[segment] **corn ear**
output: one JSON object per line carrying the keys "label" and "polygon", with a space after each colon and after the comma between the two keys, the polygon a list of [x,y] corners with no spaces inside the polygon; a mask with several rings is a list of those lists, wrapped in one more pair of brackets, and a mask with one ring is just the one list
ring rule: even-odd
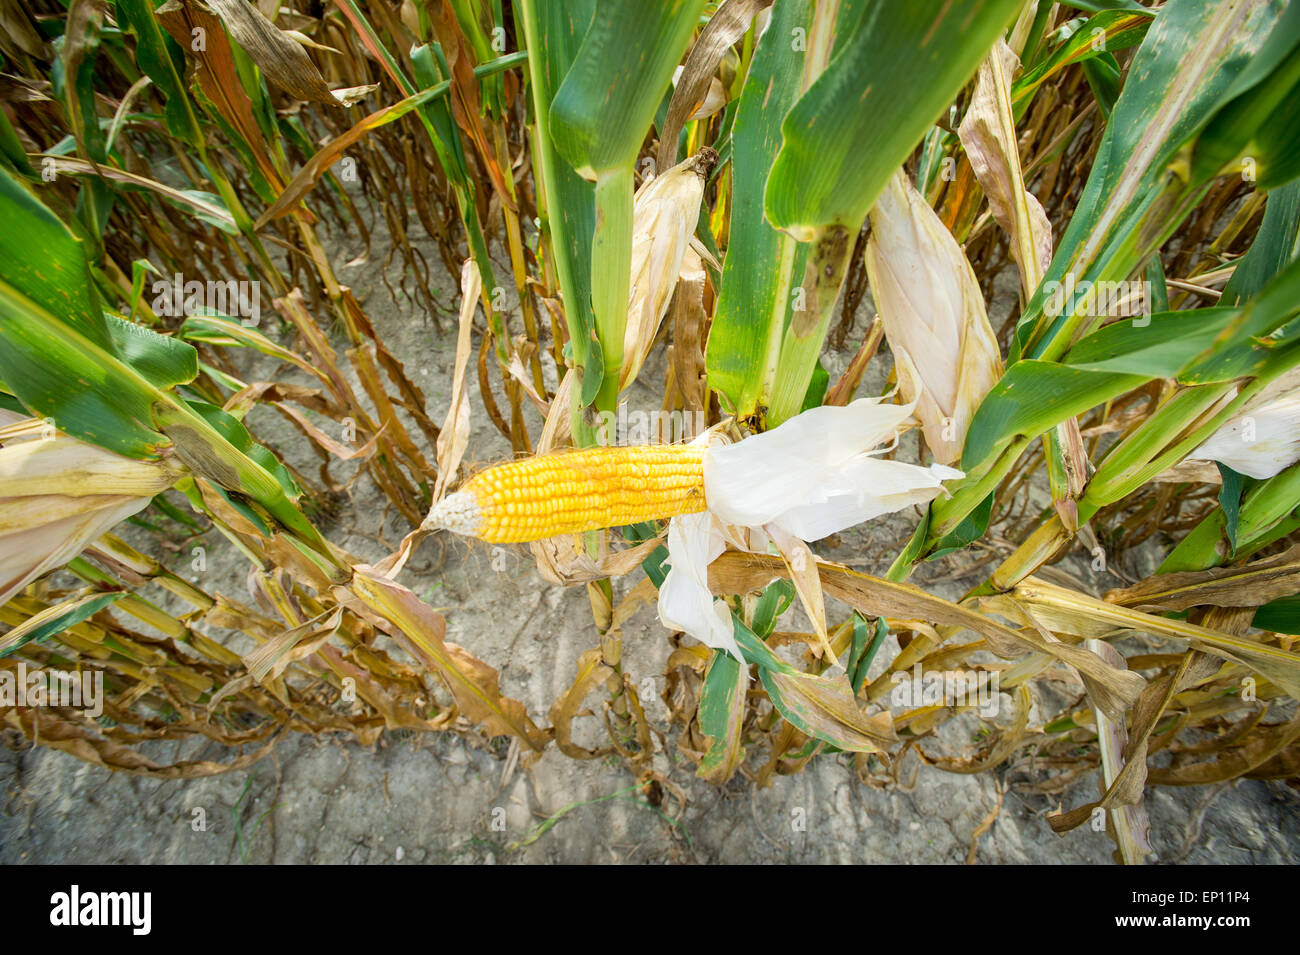
{"label": "corn ear", "polygon": [[718,158],[714,151],[707,148],[640,187],[634,199],[632,252],[627,321],[625,327],[623,361],[619,383],[620,390],[635,379],[651,348],[676,286],[697,222],[706,179]]}
{"label": "corn ear", "polygon": [[1002,364],[996,338],[988,321],[979,284],[962,249],[901,170],[889,182],[870,213],[872,232],[865,255],[870,287],[899,370],[899,385],[905,399],[916,402],[915,414],[921,422],[926,441],[938,464],[952,464],[958,460],[970,421],[980,402],[1001,376]]}
{"label": "corn ear", "polygon": [[182,473],[168,462],[133,460],[54,431],[38,419],[15,420],[15,416],[0,412],[0,501],[0,606],[35,578],[68,562],[114,525],[144,508],[154,495],[170,487]]}
{"label": "corn ear", "polygon": [[422,526],[427,529],[444,529],[490,542],[530,542],[561,535],[704,511],[703,446],[675,445],[587,449],[559,454],[537,456],[493,466],[473,476],[462,488],[435,506]]}

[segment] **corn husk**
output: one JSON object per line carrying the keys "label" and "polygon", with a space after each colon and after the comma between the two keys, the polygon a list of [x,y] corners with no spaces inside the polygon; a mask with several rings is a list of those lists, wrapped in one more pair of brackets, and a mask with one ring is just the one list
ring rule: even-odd
{"label": "corn husk", "polygon": [[624,340],[624,355],[619,384],[620,390],[634,380],[649,353],[678,281],[697,222],[706,178],[718,157],[710,148],[704,150],[643,185],[635,196],[628,312]]}
{"label": "corn husk", "polygon": [[40,575],[62,566],[120,521],[143,509],[155,495],[173,485],[181,473],[175,465],[164,461],[144,461],[127,458],[57,432],[35,419],[24,420],[10,413],[0,412],[0,517],[0,606]]}
{"label": "corn husk", "polygon": [[1300,390],[1259,404],[1248,405],[1241,414],[1229,421],[1193,453],[1195,458],[1217,461],[1244,475],[1258,479],[1271,478],[1300,460]]}
{"label": "corn husk", "polygon": [[1002,363],[995,336],[989,323],[979,286],[965,253],[901,170],[888,184],[870,213],[871,234],[865,256],[870,288],[898,367],[899,387],[906,401],[915,403],[915,415],[921,424],[926,442],[938,464],[957,463],[969,424],[976,408],[1002,374]]}
{"label": "corn husk", "polygon": [[912,407],[884,403],[878,398],[862,398],[844,407],[820,406],[805,411],[773,429],[730,444],[707,433],[696,440],[710,443],[703,462],[707,513],[673,517],[668,537],[670,571],[660,591],[659,613],[666,625],[740,658],[732,638],[729,616],[716,605],[707,585],[707,568],[721,553],[727,540],[741,550],[766,553],[770,541],[789,564],[798,595],[823,644],[827,642],[824,605],[808,541],[818,540],[857,524],[930,501],[943,492],[943,481],[962,477],[961,472],[942,466],[924,467],[878,457],[880,447],[895,440]]}

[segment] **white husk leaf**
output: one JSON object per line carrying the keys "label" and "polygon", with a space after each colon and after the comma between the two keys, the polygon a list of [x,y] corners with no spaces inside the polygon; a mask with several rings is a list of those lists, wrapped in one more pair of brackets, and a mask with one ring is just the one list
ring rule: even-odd
{"label": "white husk leaf", "polygon": [[[725,605],[715,603],[707,584],[707,568],[729,541],[742,549],[766,549],[770,538],[777,537],[784,553],[793,553],[796,543],[820,539],[871,518],[931,500],[942,491],[941,481],[962,476],[961,472],[939,465],[925,467],[877,458],[881,445],[895,440],[899,429],[912,413],[912,406],[884,404],[877,398],[865,398],[843,407],[822,406],[805,411],[774,429],[729,445],[711,444],[704,458],[705,495],[710,512],[672,519],[668,539],[670,571],[660,592],[659,613],[665,625],[683,630],[711,647],[736,653]],[[817,621],[821,587],[814,574],[811,579],[818,592],[799,593],[811,618]]]}
{"label": "white husk leaf", "polygon": [[658,607],[661,622],[667,627],[685,632],[711,647],[730,653],[738,660],[743,660],[733,634],[730,612],[724,603],[717,602],[708,587],[707,568],[726,548],[722,535],[714,525],[714,518],[707,512],[674,517],[670,524],[667,540],[671,567],[660,589]]}
{"label": "white husk leaf", "polygon": [[1244,413],[1226,423],[1193,453],[1192,457],[1217,461],[1244,475],[1258,479],[1271,478],[1300,460],[1300,390],[1254,407],[1247,407]]}

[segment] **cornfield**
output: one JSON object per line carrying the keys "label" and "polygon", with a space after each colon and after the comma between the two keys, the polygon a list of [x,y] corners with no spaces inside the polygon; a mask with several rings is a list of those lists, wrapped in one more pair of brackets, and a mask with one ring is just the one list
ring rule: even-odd
{"label": "cornfield", "polygon": [[[1144,799],[1155,786],[1207,786],[1244,777],[1300,787],[1300,25],[1300,4],[1279,0],[969,0],[400,0],[0,0],[0,721],[7,746],[49,746],[113,770],[172,779],[248,768],[291,732],[372,744],[386,733],[456,733],[526,762],[554,747],[572,759],[615,758],[639,791],[671,818],[684,809],[683,775],[762,788],[821,759],[844,760],[865,785],[893,787],[908,759],[960,774],[1015,771],[1016,786],[1051,795],[1090,779],[1096,798],[1049,816],[1054,831],[1105,825],[1118,863],[1141,864],[1152,854]],[[478,561],[534,561],[545,581],[586,590],[595,637],[546,713],[503,692],[502,666],[447,638],[454,612],[415,568],[451,550]],[[386,343],[371,315],[380,295],[406,309],[455,356],[445,369]],[[663,674],[624,665],[624,623],[653,604],[669,651]],[[385,513],[352,515],[384,544],[385,558],[367,563],[344,548],[340,517],[363,485],[381,497]],[[247,595],[217,592],[202,572],[209,537],[246,562]],[[229,759],[155,762],[145,744],[195,736],[228,746]],[[36,671],[103,686],[100,704],[23,691]],[[335,253],[346,246],[386,287],[367,300],[348,285]],[[490,461],[474,444],[476,418],[507,441],[515,462]],[[670,720],[647,716],[647,675]],[[964,596],[940,596],[939,580],[961,580]]]}

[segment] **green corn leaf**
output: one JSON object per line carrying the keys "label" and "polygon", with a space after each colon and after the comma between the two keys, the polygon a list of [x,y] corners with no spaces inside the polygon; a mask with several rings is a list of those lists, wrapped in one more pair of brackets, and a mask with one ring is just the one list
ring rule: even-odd
{"label": "green corn leaf", "polygon": [[1017,436],[1035,438],[1061,422],[1139,386],[1149,379],[1148,375],[1086,370],[1050,362],[1024,360],[1011,367],[986,397],[973,418],[961,458],[970,472],[977,472]]}
{"label": "green corn leaf", "polygon": [[1253,298],[1289,263],[1295,258],[1300,241],[1300,182],[1293,182],[1269,193],[1260,230],[1246,254],[1238,260],[1233,274],[1223,289],[1220,305],[1240,305]]}
{"label": "green corn leaf", "polygon": [[26,178],[33,180],[37,179],[38,175],[29,162],[25,150],[5,112],[0,109],[0,157],[10,168]]}
{"label": "green corn leaf", "polygon": [[853,634],[847,668],[851,687],[856,695],[861,692],[866,683],[871,665],[889,632],[889,628],[884,618],[877,618],[873,625],[855,610],[852,615]]}
{"label": "green corn leaf", "polygon": [[1187,311],[1168,312],[1118,321],[1105,327],[1082,341],[1067,354],[1066,361],[1072,367],[1083,370],[1116,372],[1151,377],[1175,377],[1213,343],[1240,310],[1235,308],[1214,307]]}
{"label": "green corn leaf", "polygon": [[72,327],[100,347],[109,348],[111,343],[91,277],[83,245],[49,209],[7,171],[0,171],[0,219],[13,227],[0,232],[0,276],[37,307]]}
{"label": "green corn leaf", "polygon": [[591,24],[549,108],[549,128],[558,151],[581,176],[593,181],[602,173],[632,165],[704,7],[703,0],[662,0],[653,4],[637,0],[597,0]]}
{"label": "green corn leaf", "polygon": [[1075,26],[1052,53],[1019,76],[1012,85],[1012,102],[1018,106],[1027,102],[1034,91],[1053,75],[1070,65],[1086,61],[1108,51],[1112,53],[1141,43],[1145,36],[1155,14],[1139,7],[1104,11]]}
{"label": "green corn leaf", "polygon": [[759,637],[764,639],[771,634],[779,617],[787,611],[795,598],[795,588],[790,580],[783,578],[772,582],[766,587],[756,603],[753,614],[752,631]]}
{"label": "green corn leaf", "polygon": [[708,746],[700,763],[698,775],[708,781],[720,785],[729,780],[745,757],[742,734],[749,677],[747,668],[728,653],[714,650],[712,653],[701,691],[698,716],[701,733],[708,739]]}
{"label": "green corn leaf", "polygon": [[1295,464],[1269,479],[1261,482],[1246,492],[1243,497],[1237,523],[1235,540],[1244,551],[1284,522],[1300,516],[1300,464]]}
{"label": "green corn leaf", "polygon": [[759,41],[737,109],[732,136],[732,204],[729,251],[724,261],[721,285],[706,354],[709,384],[740,418],[753,414],[760,400],[767,400],[776,372],[781,336],[797,303],[792,294],[793,275],[802,275],[807,248],[773,227],[764,216],[763,204],[768,172],[780,148],[782,118],[798,99],[805,55],[793,49],[790,39],[796,29],[807,31],[812,7],[808,0],[789,0],[773,7],[771,25]]}
{"label": "green corn leaf", "polygon": [[800,412],[849,264],[855,238],[882,188],[950,104],[1020,5],[1013,0],[976,0],[959,8],[937,0],[918,3],[842,3],[834,23],[835,40],[829,61],[783,120],[781,148],[766,182],[764,202],[765,216],[775,226],[810,247],[798,282],[804,308],[796,312],[782,338],[768,402],[768,425],[778,424]]}
{"label": "green corn leaf", "polygon": [[268,451],[256,445],[240,423],[220,409],[182,402],[171,389],[198,376],[197,354],[192,345],[103,313],[98,303],[81,243],[5,171],[0,170],[0,219],[25,226],[0,232],[0,379],[33,414],[50,417],[64,432],[128,457],[155,458],[169,445],[186,466],[228,491],[246,496],[328,561],[333,559],[327,544],[292,501],[298,490],[281,464]]}
{"label": "green corn leaf", "polygon": [[935,560],[947,554],[961,550],[983,536],[988,527],[995,495],[991,493],[979,501],[952,530],[938,540],[932,553],[928,554],[928,559]]}
{"label": "green corn leaf", "polygon": [[1300,595],[1280,598],[1263,605],[1257,609],[1252,622],[1254,627],[1271,631],[1290,634],[1300,634]]}
{"label": "green corn leaf", "polygon": [[[151,412],[159,389],[150,376],[169,385],[197,374],[197,362],[192,346],[171,341],[137,325],[127,332],[120,319],[111,323],[102,311],[93,287],[82,243],[4,171],[0,171],[0,219],[23,227],[0,232],[0,340],[0,379],[33,414],[52,417],[64,432],[124,455],[139,458],[154,457],[165,440],[153,426]],[[142,363],[142,372],[130,367],[129,357]]]}
{"label": "green corn leaf", "polygon": [[[459,131],[445,97],[435,97],[417,107],[417,113],[426,129],[440,164],[456,195],[458,211],[465,230],[470,251],[480,272],[485,288],[490,289],[495,285],[494,270],[478,213],[475,178],[469,172]],[[437,86],[449,72],[445,63],[436,62],[433,48],[423,44],[412,49],[410,55],[417,83],[425,89]],[[492,310],[488,310],[489,318],[493,323],[498,355],[505,361],[505,344],[500,317]]]}
{"label": "green corn leaf", "polygon": [[1217,111],[1241,93],[1243,85],[1261,80],[1284,59],[1288,50],[1269,43],[1275,27],[1283,31],[1276,5],[1220,4],[1211,0],[1172,0],[1162,8],[1135,57],[1081,197],[1038,292],[1028,304],[1019,324],[1011,357],[1060,357],[1080,326],[1098,323],[1100,316],[1075,315],[1068,309],[1056,316],[1043,314],[1049,283],[1063,281],[1069,272],[1076,281],[1126,281],[1190,210],[1206,183],[1173,173],[1176,163],[1186,164],[1183,149],[1205,128]]}
{"label": "green corn leaf", "polygon": [[[545,50],[545,56],[529,56],[529,73],[535,122],[534,151],[541,196],[538,210],[544,213],[542,227],[550,232],[575,366],[581,376],[580,401],[574,404],[585,408],[593,402],[603,382],[604,357],[595,330],[591,289],[591,253],[596,217],[593,185],[578,175],[558,152],[547,119],[555,91],[559,89],[594,15],[595,0],[579,0],[563,4],[518,0],[523,29],[529,50]],[[574,419],[581,424],[580,408],[575,408]],[[583,434],[580,425],[574,434]]]}
{"label": "green corn leaf", "polygon": [[1108,119],[1113,110],[1120,91],[1120,67],[1111,53],[1102,53],[1096,57],[1084,61],[1082,65],[1083,71],[1104,118]]}
{"label": "green corn leaf", "polygon": [[759,677],[773,705],[786,720],[806,735],[825,741],[844,751],[873,752],[889,744],[889,738],[878,726],[868,722],[859,709],[845,674],[841,671],[820,675],[800,671],[778,656],[733,613],[733,630],[736,641],[747,661],[759,667]]}
{"label": "green corn leaf", "polygon": [[161,28],[155,17],[151,0],[117,0],[116,9],[121,28],[136,38],[136,62],[165,96],[165,121],[171,134],[192,147],[203,144],[203,136],[183,81],[184,59],[179,49]]}
{"label": "green corn leaf", "polygon": [[1062,0],[1062,6],[1093,13],[1116,10],[1149,12],[1136,0]]}
{"label": "green corn leaf", "polygon": [[1222,482],[1218,498],[1224,517],[1225,534],[1233,550],[1235,550],[1237,541],[1237,532],[1241,501],[1245,477],[1222,463],[1217,463]]}
{"label": "green corn leaf", "polygon": [[1227,95],[1231,98],[1221,107],[1195,141],[1190,161],[1190,176],[1194,181],[1237,169],[1242,160],[1258,187],[1266,190],[1285,183],[1300,173],[1300,161],[1295,157],[1300,143],[1300,131],[1296,122],[1300,117],[1300,7],[1289,5],[1256,55],[1238,77]]}
{"label": "green corn leaf", "polygon": [[123,589],[109,592],[96,591],[80,594],[53,605],[27,619],[0,637],[0,658],[7,656],[27,643],[44,640],[88,619],[100,610],[110,605],[127,594]]}
{"label": "green corn leaf", "polygon": [[976,70],[981,59],[1022,5],[1016,0],[976,0],[960,5],[934,0],[909,3],[872,3],[842,42],[825,69],[783,121],[783,144],[766,186],[765,207],[769,222],[802,240],[811,240],[830,227],[845,228],[855,235],[883,187]]}
{"label": "green corn leaf", "polygon": [[[557,151],[581,177],[595,182],[595,228],[591,249],[591,297],[595,328],[604,363],[596,403],[601,410],[613,410],[617,403],[629,295],[633,221],[634,163],[703,9],[703,0],[667,0],[649,5],[638,0],[597,0],[590,26],[550,106],[547,123]],[[584,368],[583,397],[592,392]]]}

